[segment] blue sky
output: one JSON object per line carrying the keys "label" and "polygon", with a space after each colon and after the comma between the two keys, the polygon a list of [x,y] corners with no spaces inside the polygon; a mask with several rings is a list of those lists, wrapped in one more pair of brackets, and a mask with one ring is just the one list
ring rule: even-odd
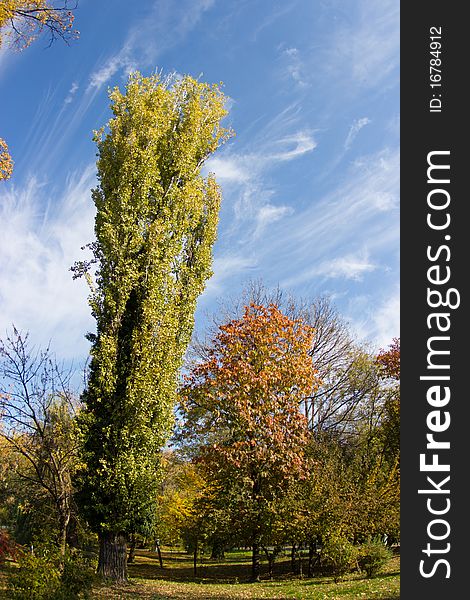
{"label": "blue sky", "polygon": [[58,357],[82,365],[90,348],[83,333],[94,330],[84,280],[73,281],[68,267],[84,256],[79,248],[93,239],[94,208],[89,190],[95,185],[95,151],[91,133],[109,120],[108,86],[124,86],[128,72],[138,68],[145,76],[157,70],[193,75],[209,82],[223,81],[231,112],[227,120],[237,133],[207,164],[206,169],[215,172],[224,192],[213,276],[199,302],[196,317],[196,328],[203,330],[207,313],[216,310],[220,299],[239,295],[249,279],[261,278],[268,287],[278,286],[306,300],[327,293],[360,338],[379,348],[399,334],[399,2],[391,0],[177,0],[104,1],[80,0],[75,23],[81,37],[68,47],[59,41],[47,48],[47,38],[40,39],[22,53],[0,50],[1,137],[7,140],[16,164],[13,179],[0,185],[0,331],[2,336],[12,324],[29,331],[34,342],[44,346],[50,339]]}

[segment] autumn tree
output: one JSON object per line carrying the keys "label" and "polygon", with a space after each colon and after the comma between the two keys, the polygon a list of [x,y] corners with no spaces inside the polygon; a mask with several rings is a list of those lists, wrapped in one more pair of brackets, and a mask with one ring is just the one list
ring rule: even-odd
{"label": "autumn tree", "polygon": [[58,365],[49,349],[36,352],[32,349],[27,335],[22,335],[14,328],[13,334],[0,341],[0,432],[15,460],[14,474],[29,487],[29,502],[35,496],[44,497],[48,502],[48,506],[54,517],[58,546],[63,557],[65,553],[67,530],[73,511],[73,494],[72,477],[78,466],[79,442],[74,418],[76,403],[70,390],[69,379],[70,374]]}
{"label": "autumn tree", "polygon": [[[49,0],[0,0],[0,49],[7,39],[13,48],[22,50],[29,46],[33,40],[46,31],[49,36],[49,45],[59,38],[67,43],[78,36],[78,31],[73,30],[74,15],[73,11],[77,8],[78,2],[71,2],[64,0],[60,3]],[[13,162],[6,141],[0,137],[0,181],[9,179],[13,171]]]}
{"label": "autumn tree", "polygon": [[98,572],[116,580],[126,580],[126,543],[128,534],[149,529],[155,513],[160,452],[171,430],[178,374],[192,331],[196,302],[211,274],[212,246],[215,240],[221,192],[213,176],[202,177],[201,168],[205,161],[231,133],[219,124],[225,114],[225,98],[217,85],[211,86],[188,77],[162,80],[159,74],[146,78],[135,72],[130,77],[124,94],[116,88],[110,94],[113,115],[106,128],[97,132],[99,185],[92,194],[96,209],[95,229],[96,241],[90,245],[97,268],[94,281],[87,262],[74,266],[75,275],[85,274],[91,286],[90,304],[96,321],[96,333],[88,336],[92,343],[88,385],[83,395],[85,407],[83,419],[86,469],[81,480],[80,500],[85,514],[100,540]]}
{"label": "autumn tree", "polygon": [[211,480],[226,504],[226,510],[231,510],[231,524],[252,548],[252,579],[258,580],[260,572],[260,548],[269,543],[273,510],[290,483],[302,474],[303,449],[307,439],[306,419],[299,411],[300,402],[319,384],[309,353],[314,333],[313,329],[299,319],[292,319],[283,314],[276,305],[262,306],[253,303],[246,307],[242,317],[221,325],[208,350],[207,359],[196,365],[186,377],[181,391],[183,418],[181,435],[195,458],[204,464]]}
{"label": "autumn tree", "polygon": [[[279,288],[268,289],[261,280],[252,280],[246,287],[239,298],[235,298],[223,305],[219,314],[214,315],[212,329],[229,318],[240,317],[244,306],[251,303],[267,305],[273,303],[280,307],[283,312],[292,319],[301,319],[315,330],[310,353],[317,372],[320,385],[313,390],[311,395],[302,400],[302,410],[307,418],[309,429],[313,432],[346,432],[354,429],[355,423],[360,416],[361,405],[365,402],[376,384],[376,377],[371,371],[363,369],[364,357],[370,352],[355,340],[348,324],[340,314],[330,298],[323,296],[311,300],[292,297]],[[193,356],[197,359],[205,359],[207,352],[207,346],[204,339],[195,339],[192,349]]]}
{"label": "autumn tree", "polygon": [[72,39],[78,36],[78,32],[73,30],[74,15],[73,11],[77,8],[78,2],[72,2],[65,0],[58,2],[51,0],[0,0],[0,47],[5,39],[9,39],[14,47],[21,50],[27,47],[40,35],[46,31],[49,36],[49,45],[59,38],[68,43]]}
{"label": "autumn tree", "polygon": [[366,402],[361,403],[359,414],[352,434],[342,439],[343,460],[346,471],[349,493],[347,513],[348,529],[353,541],[364,541],[368,536],[386,535],[391,539],[397,539],[399,535],[400,485],[399,454],[399,357],[399,340],[394,340],[389,350],[379,352],[378,357],[372,354],[364,357],[361,369],[368,381],[375,381],[368,394]]}
{"label": "autumn tree", "polygon": [[13,161],[9,152],[8,147],[4,139],[0,138],[0,181],[3,180],[9,179],[12,173],[13,169]]}

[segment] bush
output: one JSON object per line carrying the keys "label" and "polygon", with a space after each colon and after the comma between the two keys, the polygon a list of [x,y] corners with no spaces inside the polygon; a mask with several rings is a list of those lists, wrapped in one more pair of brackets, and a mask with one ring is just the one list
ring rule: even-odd
{"label": "bush", "polygon": [[61,582],[60,587],[56,595],[55,600],[65,600],[86,599],[91,597],[90,595],[94,577],[94,569],[90,560],[86,559],[77,552],[69,552],[66,556],[61,576]]}
{"label": "bush", "polygon": [[360,547],[357,561],[360,569],[366,572],[367,577],[370,578],[377,574],[388,560],[392,557],[392,551],[384,545],[384,543],[377,539],[373,540],[369,540]]}
{"label": "bush", "polygon": [[49,547],[39,547],[34,554],[30,552],[23,552],[18,559],[18,568],[13,571],[9,578],[9,589],[11,600],[75,600],[89,598],[93,580],[93,570],[89,561],[84,560],[77,552],[68,552],[62,564],[59,555],[56,550]]}
{"label": "bush", "polygon": [[24,552],[18,558],[18,568],[13,571],[9,578],[9,590],[12,600],[43,600],[55,598],[55,595],[59,588],[60,584],[60,572],[57,565],[53,564],[48,556],[43,556],[31,553]]}
{"label": "bush", "polygon": [[325,559],[332,569],[334,580],[336,583],[340,580],[342,576],[352,570],[355,564],[357,553],[356,548],[347,539],[340,536],[334,536],[332,535],[324,542],[321,554],[322,560]]}

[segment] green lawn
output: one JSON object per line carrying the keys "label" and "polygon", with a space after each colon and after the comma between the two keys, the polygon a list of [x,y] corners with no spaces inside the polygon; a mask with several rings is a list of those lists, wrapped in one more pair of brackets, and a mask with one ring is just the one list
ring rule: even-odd
{"label": "green lawn", "polygon": [[[135,600],[139,599],[156,600],[210,599],[229,600],[233,599],[300,600],[336,600],[371,599],[394,600],[399,598],[399,556],[392,558],[379,576],[369,580],[354,572],[336,584],[331,577],[317,577],[310,579],[300,579],[290,573],[290,562],[287,556],[277,561],[274,571],[274,579],[270,582],[265,574],[260,583],[253,584],[247,582],[250,572],[250,558],[248,553],[236,552],[227,553],[225,560],[221,562],[205,560],[198,567],[198,575],[194,578],[192,566],[192,558],[183,552],[163,552],[164,569],[160,569],[155,552],[137,551],[136,563],[129,568],[130,582],[125,586],[104,586],[97,583],[94,588],[93,598],[115,600]],[[7,600],[5,588],[5,571],[15,566],[6,566],[0,574],[0,600]]]}

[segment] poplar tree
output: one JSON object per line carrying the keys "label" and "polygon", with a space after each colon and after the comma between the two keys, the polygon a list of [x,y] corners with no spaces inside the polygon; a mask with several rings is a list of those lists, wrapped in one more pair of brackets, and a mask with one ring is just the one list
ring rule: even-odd
{"label": "poplar tree", "polygon": [[[178,373],[192,332],[197,299],[211,273],[212,249],[215,240],[221,194],[213,175],[201,176],[203,162],[232,134],[219,123],[226,114],[225,97],[218,86],[199,82],[190,77],[161,79],[158,74],[147,78],[134,72],[129,78],[125,93],[116,88],[110,94],[113,116],[105,127],[94,134],[98,149],[98,187],[91,192],[96,208],[95,230],[96,241],[90,244],[94,260],[75,264],[75,276],[85,275],[91,288],[89,300],[96,323],[96,333],[87,335],[92,343],[89,377],[83,400],[84,469],[81,475],[79,500],[90,525],[98,535],[100,541],[98,572],[119,582],[127,578],[126,555],[127,536],[131,533],[149,531],[155,511],[161,450],[171,430]],[[97,265],[94,279],[89,272],[91,262]]]}

